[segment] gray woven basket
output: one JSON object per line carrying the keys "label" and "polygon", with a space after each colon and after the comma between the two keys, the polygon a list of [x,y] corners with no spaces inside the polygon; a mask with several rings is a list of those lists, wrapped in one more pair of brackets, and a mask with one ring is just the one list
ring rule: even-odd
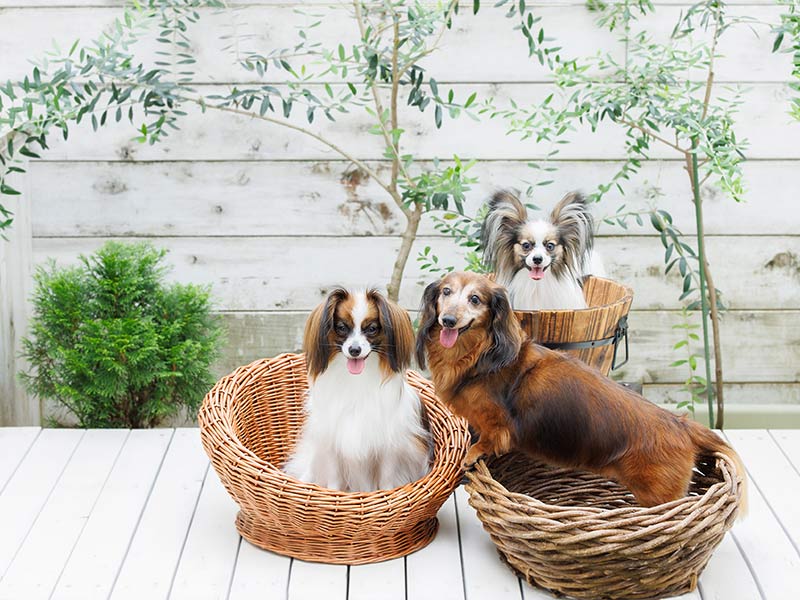
{"label": "gray woven basket", "polygon": [[530,583],[556,594],[589,599],[648,599],[680,595],[693,590],[712,553],[736,519],[742,489],[732,460],[721,454],[701,459],[689,495],[679,500],[647,509],[637,505],[631,493],[616,483],[589,473],[547,466],[519,453],[477,462],[476,468],[467,473],[469,500],[504,559],[515,572]]}

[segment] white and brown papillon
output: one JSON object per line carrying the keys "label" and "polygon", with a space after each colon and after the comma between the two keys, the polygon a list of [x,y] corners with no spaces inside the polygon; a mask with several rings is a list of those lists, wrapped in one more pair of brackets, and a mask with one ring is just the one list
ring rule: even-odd
{"label": "white and brown papillon", "polygon": [[404,377],[414,349],[414,334],[408,313],[375,290],[351,291],[339,288],[331,292],[325,301],[314,310],[306,323],[304,343],[308,369],[309,389],[306,403],[307,419],[295,449],[283,470],[297,479],[329,488],[352,492],[366,492],[397,487],[421,478],[429,468],[430,436],[423,424],[423,409],[418,396]]}
{"label": "white and brown papillon", "polygon": [[493,271],[497,282],[508,289],[513,308],[519,310],[544,310],[581,309],[587,307],[581,286],[582,278],[587,274],[603,275],[603,268],[593,249],[594,222],[583,195],[575,192],[567,194],[553,209],[548,219],[529,220],[527,209],[514,192],[503,190],[495,193],[489,203],[489,210],[481,229],[481,242],[484,252],[484,261]]}

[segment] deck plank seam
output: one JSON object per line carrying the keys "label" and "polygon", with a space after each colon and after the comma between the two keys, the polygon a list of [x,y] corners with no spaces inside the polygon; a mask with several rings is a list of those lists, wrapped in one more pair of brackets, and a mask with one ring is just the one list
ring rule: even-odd
{"label": "deck plank seam", "polygon": [[146,497],[138,516],[126,548],[108,593],[107,600],[111,598],[119,578],[128,556],[145,511],[151,498],[153,490],[161,472],[163,465],[168,454],[175,436],[176,431],[173,427],[169,441],[166,445],[159,464],[152,481]]}
{"label": "deck plank seam", "polygon": [[29,444],[27,448],[19,460],[6,481],[0,488],[0,496],[4,492],[6,488],[13,479],[21,464],[22,464],[44,429],[40,427],[36,434]]}
{"label": "deck plank seam", "polygon": [[185,549],[189,535],[192,529],[197,510],[210,469],[210,462],[207,464],[203,479],[201,483],[193,509],[184,537],[174,568],[166,597],[169,600],[173,590],[176,578]]}
{"label": "deck plank seam", "polygon": [[733,538],[738,550],[749,570],[755,584],[758,590],[762,600],[768,600],[762,585],[756,572],[746,552],[745,552],[733,530],[732,530],[727,533]]}
{"label": "deck plank seam", "polygon": [[0,583],[13,565],[21,549],[25,544],[25,542],[33,529],[59,483],[72,459],[75,453],[80,446],[86,434],[86,430],[83,430],[77,444],[75,445],[44,500],[39,508],[35,518],[32,521],[25,534],[20,542],[6,568],[0,575]]}
{"label": "deck plank seam", "polygon": [[47,599],[51,599],[58,588],[59,583],[74,552],[81,538],[93,512],[110,478],[123,451],[131,436],[131,430],[128,428],[125,438],[118,451],[115,457],[99,491],[93,502],[88,514],[84,520],[79,532],[74,541],[49,594]]}
{"label": "deck plank seam", "polygon": [[408,574],[407,555],[403,556],[404,576],[403,580],[404,586],[404,600],[408,600]]}
{"label": "deck plank seam", "polygon": [[696,589],[698,594],[699,595],[701,600],[705,600],[705,599],[702,582],[701,579],[698,579],[697,585]]}
{"label": "deck plank seam", "polygon": [[[786,527],[777,511],[773,507],[767,494],[760,487],[756,478],[752,474],[751,470],[745,464],[745,468],[748,478],[749,490],[755,488],[760,495],[779,526],[781,530],[786,537],[800,559],[800,549]],[[729,439],[727,435],[723,432],[726,440],[733,446],[733,442]]]}
{"label": "deck plank seam", "polygon": [[294,558],[290,557],[289,563],[289,567],[287,575],[286,586],[285,591],[284,600],[289,600],[289,593],[291,582]]}
{"label": "deck plank seam", "polygon": [[230,597],[238,564],[239,556],[242,544],[243,537],[240,534],[239,538],[233,563],[225,596],[226,600],[230,600]]}
{"label": "deck plank seam", "polygon": [[771,429],[766,429],[767,433],[773,440],[777,446],[788,462],[798,475],[800,476],[800,465],[796,465],[792,459],[788,454],[780,442],[773,434]]}
{"label": "deck plank seam", "polygon": [[461,525],[457,496],[454,490],[451,496],[453,500],[455,514],[458,543],[461,578],[463,599],[468,600],[467,596],[463,549],[462,542]]}

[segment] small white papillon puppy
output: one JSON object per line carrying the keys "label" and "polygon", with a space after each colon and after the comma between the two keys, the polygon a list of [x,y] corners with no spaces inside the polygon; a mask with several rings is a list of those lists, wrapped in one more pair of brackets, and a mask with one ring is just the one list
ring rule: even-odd
{"label": "small white papillon puppy", "polygon": [[304,344],[308,368],[309,387],[306,405],[307,418],[293,453],[284,468],[286,473],[300,480],[328,488],[351,492],[368,492],[380,489],[391,489],[418,480],[429,470],[430,435],[423,425],[423,409],[419,397],[406,380],[405,370],[409,367],[414,346],[414,333],[408,313],[373,289],[353,292],[336,288],[310,315],[305,327]]}
{"label": "small white papillon puppy", "polygon": [[503,190],[494,194],[489,203],[489,210],[482,226],[481,237],[485,263],[493,270],[497,282],[507,288],[513,308],[519,310],[554,310],[587,308],[582,288],[582,278],[589,274],[604,276],[604,271],[600,260],[593,248],[594,222],[583,195],[576,192],[569,193],[555,206],[547,219],[530,220],[525,206],[514,192]]}

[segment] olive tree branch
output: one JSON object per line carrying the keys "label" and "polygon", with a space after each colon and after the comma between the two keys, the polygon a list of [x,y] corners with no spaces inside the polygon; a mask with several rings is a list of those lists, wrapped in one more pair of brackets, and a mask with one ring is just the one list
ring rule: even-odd
{"label": "olive tree branch", "polygon": [[266,122],[282,126],[303,134],[314,139],[327,146],[363,170],[371,177],[386,191],[391,193],[389,185],[381,179],[373,169],[363,161],[357,158],[340,146],[313,131],[277,118],[261,115],[256,112],[238,108],[207,103],[204,99],[181,96],[180,99],[196,104],[202,108],[246,116]]}
{"label": "olive tree branch", "polygon": [[[413,186],[413,179],[409,176],[401,162],[399,152],[399,144],[394,143],[384,121],[385,112],[376,80],[372,79],[369,83],[377,115],[379,127],[388,151],[391,153],[392,167],[391,179],[387,190],[396,204],[406,217],[410,218],[411,210],[405,204],[397,186],[398,180],[398,173],[401,172],[409,185]],[[392,90],[390,116],[392,131],[397,131],[397,88],[396,73],[399,48],[399,35],[397,17],[393,14],[393,23],[392,78]],[[361,8],[361,0],[353,0],[357,23],[363,40],[366,42],[367,33]]]}

